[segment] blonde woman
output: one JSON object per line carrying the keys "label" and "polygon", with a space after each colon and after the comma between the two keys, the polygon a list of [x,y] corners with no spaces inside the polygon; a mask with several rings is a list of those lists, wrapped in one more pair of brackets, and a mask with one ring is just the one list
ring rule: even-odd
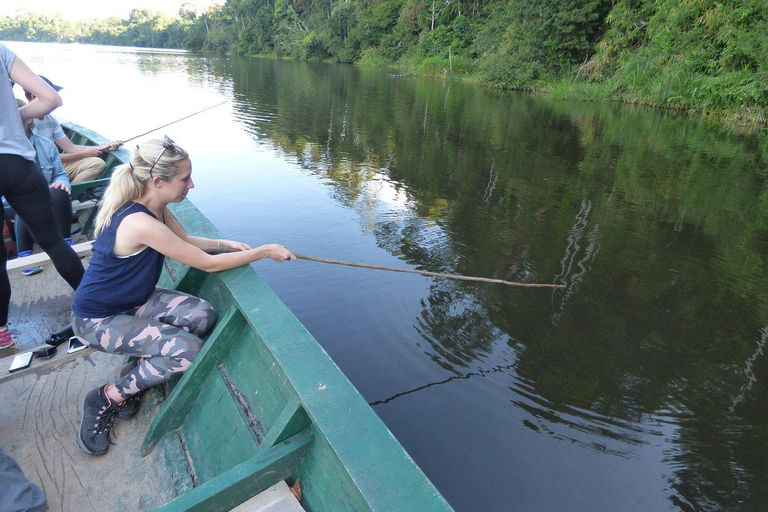
{"label": "blonde woman", "polygon": [[[182,201],[193,186],[191,162],[186,152],[167,137],[163,140],[151,140],[136,146],[132,152],[130,164],[122,166],[114,172],[96,220],[97,237],[88,269],[74,297],[72,308],[72,323],[75,334],[94,348],[106,352],[123,354],[137,358],[134,365],[126,365],[116,383],[92,390],[81,401],[81,422],[78,440],[80,446],[87,454],[100,455],[108,452],[109,432],[115,416],[125,419],[134,415],[138,407],[138,396],[143,390],[166,381],[174,375],[187,370],[202,346],[201,337],[211,329],[217,318],[212,306],[204,300],[177,291],[155,288],[166,256],[198,269],[212,273],[233,268],[267,257],[279,262],[297,259],[284,246],[274,244],[253,248],[244,243],[195,237],[186,233],[166,207],[170,203]],[[213,255],[205,251],[229,251]]]}

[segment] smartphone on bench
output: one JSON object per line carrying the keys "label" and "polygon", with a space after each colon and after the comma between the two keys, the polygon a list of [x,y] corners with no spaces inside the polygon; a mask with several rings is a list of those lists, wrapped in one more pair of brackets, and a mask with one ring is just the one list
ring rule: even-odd
{"label": "smartphone on bench", "polygon": [[86,348],[86,344],[84,344],[77,336],[73,336],[69,338],[69,340],[67,349],[67,353],[70,354],[77,352]]}
{"label": "smartphone on bench", "polygon": [[10,374],[11,373],[20,370],[24,369],[30,366],[33,355],[32,351],[20,354],[19,354],[14,357],[10,366],[8,370]]}

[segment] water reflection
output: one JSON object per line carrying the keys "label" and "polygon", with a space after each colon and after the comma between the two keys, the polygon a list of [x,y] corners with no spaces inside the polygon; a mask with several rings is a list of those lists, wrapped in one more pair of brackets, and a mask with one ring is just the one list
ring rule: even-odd
{"label": "water reflection", "polygon": [[[765,313],[764,255],[756,247],[765,247],[766,201],[764,145],[753,138],[733,136],[696,121],[672,120],[654,112],[552,103],[473,89],[460,84],[386,79],[364,70],[288,63],[284,65],[247,61],[238,66],[259,68],[244,82],[235,78],[235,94],[246,99],[240,117],[254,135],[296,159],[303,169],[328,181],[333,199],[358,213],[363,229],[374,235],[379,246],[414,267],[515,280],[561,282],[566,290],[549,295],[434,281],[413,324],[421,340],[416,346],[450,375],[371,401],[375,407],[462,380],[492,378],[500,373],[510,380],[508,403],[526,429],[614,457],[633,459],[644,446],[662,445],[672,506],[702,508],[748,503],[748,494],[767,488],[755,478],[766,464],[723,446],[762,444],[767,419],[760,413],[745,429],[733,414],[735,406],[755,413],[759,402],[744,403],[754,389],[764,394],[759,375],[765,375],[765,364],[759,365],[765,335],[754,353],[754,338],[746,335]],[[750,493],[740,492],[749,481]]]}

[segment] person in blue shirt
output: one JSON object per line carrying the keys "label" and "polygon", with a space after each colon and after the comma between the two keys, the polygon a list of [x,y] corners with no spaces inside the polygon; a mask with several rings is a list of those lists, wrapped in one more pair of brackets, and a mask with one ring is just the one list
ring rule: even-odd
{"label": "person in blue shirt", "polygon": [[[48,139],[35,132],[32,128],[33,120],[26,120],[24,124],[25,133],[36,152],[35,159],[49,185],[54,215],[58,229],[67,242],[71,243],[71,222],[72,218],[71,187],[68,176],[62,165],[57,147]],[[21,218],[17,214],[15,222],[15,228],[19,257],[27,256],[32,254],[34,240]],[[19,107],[26,105],[25,100],[17,99],[17,103]]]}
{"label": "person in blue shirt", "polygon": [[[59,123],[52,115],[46,115],[34,121],[33,129],[40,135],[46,137],[53,142],[63,151],[59,156],[71,182],[74,184],[97,179],[103,172],[105,168],[105,161],[99,157],[102,153],[114,150],[122,145],[122,141],[113,141],[100,146],[76,145],[67,137]],[[40,74],[40,78],[53,88],[57,93],[63,88],[56,85]],[[35,100],[35,94],[24,88],[24,94],[28,101]]]}

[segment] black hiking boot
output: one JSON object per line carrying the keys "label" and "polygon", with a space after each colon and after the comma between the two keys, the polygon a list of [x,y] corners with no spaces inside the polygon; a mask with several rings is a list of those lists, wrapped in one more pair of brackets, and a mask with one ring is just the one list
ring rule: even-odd
{"label": "black hiking boot", "polygon": [[81,422],[78,437],[78,443],[82,450],[91,455],[103,455],[108,451],[110,443],[110,432],[115,420],[115,415],[119,407],[108,398],[105,392],[106,386],[102,386],[87,393],[80,402]]}
{"label": "black hiking boot", "polygon": [[[128,420],[134,417],[139,410],[141,397],[143,391],[140,392],[127,398],[123,403],[118,406],[117,415],[121,420]],[[140,358],[136,359],[132,359],[126,364],[122,366],[118,374],[118,380],[132,371],[140,364],[141,360]]]}

